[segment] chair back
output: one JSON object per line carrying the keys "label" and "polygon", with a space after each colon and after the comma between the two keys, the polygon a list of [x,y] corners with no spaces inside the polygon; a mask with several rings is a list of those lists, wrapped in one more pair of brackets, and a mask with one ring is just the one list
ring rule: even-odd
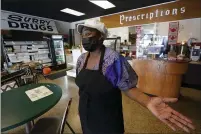
{"label": "chair back", "polygon": [[24,72],[25,75],[21,78],[24,79],[24,84],[37,83],[38,83],[38,79],[37,74],[33,72],[32,68],[28,65],[22,65],[24,66],[20,66],[22,67],[19,69],[24,70],[25,74]]}
{"label": "chair back", "polygon": [[2,85],[1,86],[1,93],[12,89],[15,88],[19,87],[18,86],[17,82],[14,80],[13,81],[9,81],[5,83]]}
{"label": "chair back", "polygon": [[23,69],[25,71],[25,75],[28,76],[33,75],[33,73],[31,67],[28,65],[24,65],[20,67],[20,71],[21,70]]}
{"label": "chair back", "polygon": [[63,134],[66,120],[67,118],[67,116],[69,112],[70,107],[71,105],[72,99],[71,97],[66,107],[62,118],[60,130],[59,134]]}

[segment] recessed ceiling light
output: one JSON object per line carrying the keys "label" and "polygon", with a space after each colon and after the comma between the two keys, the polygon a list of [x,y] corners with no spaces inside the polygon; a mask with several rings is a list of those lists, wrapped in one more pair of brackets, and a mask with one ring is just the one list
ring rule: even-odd
{"label": "recessed ceiling light", "polygon": [[103,8],[103,9],[107,9],[115,7],[115,5],[110,2],[106,0],[88,0],[91,2]]}
{"label": "recessed ceiling light", "polygon": [[59,11],[63,12],[77,16],[80,16],[85,15],[85,14],[78,11],[73,10],[73,9],[66,8]]}

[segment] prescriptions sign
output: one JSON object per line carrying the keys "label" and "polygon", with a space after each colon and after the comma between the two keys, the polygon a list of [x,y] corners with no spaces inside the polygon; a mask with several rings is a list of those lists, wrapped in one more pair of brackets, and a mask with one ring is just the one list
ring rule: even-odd
{"label": "prescriptions sign", "polygon": [[201,5],[201,0],[177,0],[171,2],[153,6],[136,9],[119,13],[101,17],[100,20],[109,28],[138,25],[154,23],[159,22],[163,22],[179,20],[195,18],[200,18],[201,16],[201,11],[200,13]]}
{"label": "prescriptions sign", "polygon": [[55,23],[53,20],[47,19],[42,18],[28,15],[21,14],[5,11],[1,11],[1,28],[7,30],[18,30],[31,31],[35,31],[47,33],[58,33]]}

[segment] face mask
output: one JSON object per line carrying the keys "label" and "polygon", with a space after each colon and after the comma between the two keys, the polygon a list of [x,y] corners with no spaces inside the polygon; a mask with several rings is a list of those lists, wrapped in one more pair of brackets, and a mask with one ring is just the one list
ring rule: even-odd
{"label": "face mask", "polygon": [[82,42],[83,46],[86,51],[92,52],[96,50],[100,44],[101,43],[100,40],[95,37],[89,37],[87,38],[82,38]]}

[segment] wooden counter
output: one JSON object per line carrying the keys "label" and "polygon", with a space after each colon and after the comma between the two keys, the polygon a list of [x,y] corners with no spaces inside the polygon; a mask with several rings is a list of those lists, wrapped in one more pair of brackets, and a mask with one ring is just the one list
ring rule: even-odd
{"label": "wooden counter", "polygon": [[165,97],[179,97],[179,93],[181,85],[182,77],[183,73],[184,75],[188,68],[188,62],[180,62],[153,60],[142,60],[134,59],[132,65],[138,76],[138,82],[137,86],[142,92],[158,96]]}

